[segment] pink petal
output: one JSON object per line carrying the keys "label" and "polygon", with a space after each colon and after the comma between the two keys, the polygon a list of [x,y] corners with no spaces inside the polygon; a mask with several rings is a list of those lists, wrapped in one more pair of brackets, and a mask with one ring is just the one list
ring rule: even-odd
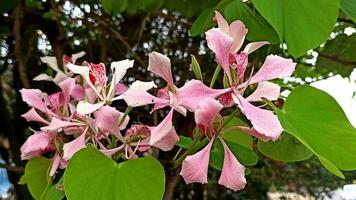
{"label": "pink petal", "polygon": [[58,86],[61,88],[64,99],[64,105],[67,105],[70,99],[70,95],[75,87],[75,79],[73,78],[69,78],[59,83]]}
{"label": "pink petal", "polygon": [[186,157],[182,164],[182,169],[180,173],[184,180],[187,184],[192,183],[200,183],[204,184],[207,183],[208,170],[209,164],[210,152],[214,139],[211,139],[207,146],[198,152],[192,155]]}
{"label": "pink petal", "polygon": [[55,117],[53,117],[52,120],[48,126],[45,126],[40,129],[43,131],[57,131],[57,130],[65,127],[74,126],[79,126],[83,125],[83,124],[71,122],[65,121],[63,121]]}
{"label": "pink petal", "polygon": [[272,101],[277,100],[280,94],[280,86],[277,84],[265,81],[259,83],[256,89],[251,95],[246,98],[247,101],[251,102],[262,101],[262,98],[265,98]]}
{"label": "pink petal", "polygon": [[62,159],[60,155],[56,154],[55,155],[53,158],[53,161],[51,162],[53,162],[51,167],[50,174],[51,177],[54,175],[57,170],[59,166],[62,161]]}
{"label": "pink petal", "polygon": [[77,101],[83,100],[85,93],[85,89],[80,85],[78,84],[77,83],[71,92],[70,95]]}
{"label": "pink petal", "polygon": [[237,97],[237,99],[235,98],[234,100],[239,106],[241,110],[245,115],[251,122],[253,126],[254,129],[261,134],[273,140],[274,141],[278,139],[283,130],[278,119],[276,115],[274,115],[272,111],[261,109],[252,105],[245,99],[240,95],[239,94],[235,96],[232,98]]}
{"label": "pink petal", "polygon": [[226,34],[218,28],[214,28],[209,30],[205,33],[208,46],[215,54],[217,62],[220,64],[227,76],[230,76],[229,61],[229,57],[230,49],[232,46],[233,42],[233,38]]}
{"label": "pink petal", "polygon": [[148,70],[154,73],[162,78],[170,85],[174,85],[171,69],[171,66],[170,59],[164,55],[157,52],[153,52],[149,54],[149,61]]}
{"label": "pink petal", "polygon": [[219,184],[224,186],[236,192],[236,191],[240,190],[244,188],[246,184],[246,180],[244,175],[245,171],[245,169],[243,165],[241,165],[234,155],[229,149],[228,147],[223,140],[223,139],[220,138],[221,143],[223,144],[224,152],[224,161],[222,170],[221,175],[218,182]]}
{"label": "pink petal", "polygon": [[36,122],[40,122],[48,125],[49,123],[49,122],[42,118],[37,112],[34,108],[31,108],[29,111],[22,115],[20,115],[28,121],[26,122],[30,122],[32,121]]}
{"label": "pink petal", "polygon": [[[114,108],[110,106],[103,106],[98,110],[94,112],[95,121],[94,122],[98,128],[99,128],[105,132],[108,133],[113,134],[117,134],[120,130],[120,124],[119,124],[124,114]],[[127,117],[126,117],[127,119],[129,118]]]}
{"label": "pink petal", "polygon": [[148,82],[136,81],[129,87],[129,89],[121,95],[115,98],[114,99],[114,100],[119,99],[123,99],[129,106],[134,107],[158,103],[169,104],[169,100],[165,99],[158,98],[154,96],[147,92],[147,90],[157,86],[152,82]]}
{"label": "pink petal", "polygon": [[78,137],[72,141],[64,144],[63,147],[63,159],[68,161],[75,153],[81,149],[86,147],[85,140],[86,133],[88,129],[87,127],[86,130]]}
{"label": "pink petal", "polygon": [[229,34],[233,39],[233,43],[231,47],[229,52],[234,53],[238,52],[238,51],[241,47],[244,41],[246,35],[248,31],[245,27],[245,25],[239,20],[238,20],[231,23],[229,29]]}
{"label": "pink petal", "polygon": [[117,85],[116,83],[115,90],[115,95],[120,95],[124,93],[126,91],[127,91],[128,88],[125,84],[119,83]]}
{"label": "pink petal", "polygon": [[21,149],[21,159],[24,160],[28,160],[32,158],[33,157],[42,155],[42,154],[55,149],[55,147],[52,142],[52,137],[51,135],[46,133],[47,132],[40,132],[34,134],[27,138],[26,142],[22,145]]}
{"label": "pink petal", "polygon": [[250,83],[251,84],[269,80],[274,80],[272,79],[287,77],[291,75],[294,71],[297,64],[293,62],[292,59],[287,59],[274,55],[268,55],[264,63],[256,74],[251,78]]}
{"label": "pink petal", "polygon": [[221,14],[220,12],[216,11],[215,12],[215,17],[214,17],[217,22],[219,29],[223,32],[227,34],[229,33],[229,27],[228,23]]}
{"label": "pink petal", "polygon": [[161,122],[161,123],[154,127],[149,127],[149,128],[151,132],[151,137],[149,143],[152,146],[154,146],[164,151],[168,151],[172,149],[174,146],[179,140],[179,138],[172,123],[173,111],[172,109],[168,114]]}
{"label": "pink petal", "polygon": [[221,104],[216,100],[211,98],[208,98],[204,100],[198,105],[198,108],[195,113],[195,120],[196,124],[201,125],[204,127],[205,127],[205,132],[213,130],[214,126],[213,121],[214,123],[215,118],[219,115],[219,112],[223,109],[223,105]]}
{"label": "pink petal", "polygon": [[43,112],[46,112],[47,110],[44,99],[45,94],[43,94],[40,90],[36,89],[21,89],[20,92],[22,96],[22,100],[28,104],[28,105],[37,109]]}
{"label": "pink petal", "polygon": [[192,112],[196,111],[198,107],[198,104],[204,100],[205,99],[212,98],[216,98],[221,95],[231,90],[229,89],[231,88],[223,89],[213,89],[205,85],[201,81],[195,80],[190,80],[182,87],[176,90],[176,94],[175,95],[177,99],[177,103]]}
{"label": "pink petal", "polygon": [[243,51],[244,52],[247,54],[249,54],[255,51],[261,47],[267,44],[269,44],[269,42],[265,41],[261,41],[259,42],[254,42],[247,44]]}

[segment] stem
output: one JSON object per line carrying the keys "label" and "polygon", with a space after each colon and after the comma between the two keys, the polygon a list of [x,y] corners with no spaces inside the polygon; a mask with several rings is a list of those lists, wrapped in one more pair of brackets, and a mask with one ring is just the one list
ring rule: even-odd
{"label": "stem", "polygon": [[125,119],[133,108],[133,107],[128,106],[125,111],[124,114],[124,115],[120,121],[120,125],[119,123],[120,126],[124,121]]}
{"label": "stem", "polygon": [[274,105],[274,103],[266,99],[264,99],[264,102],[268,103],[266,104],[268,105],[273,109],[275,113],[277,113],[279,109]]}
{"label": "stem", "polygon": [[215,70],[212,78],[210,84],[210,86],[212,89],[218,76],[221,70],[220,64],[219,66],[218,64]]}
{"label": "stem", "polygon": [[179,149],[173,158],[173,161],[175,161],[182,150],[183,148],[180,147]]}

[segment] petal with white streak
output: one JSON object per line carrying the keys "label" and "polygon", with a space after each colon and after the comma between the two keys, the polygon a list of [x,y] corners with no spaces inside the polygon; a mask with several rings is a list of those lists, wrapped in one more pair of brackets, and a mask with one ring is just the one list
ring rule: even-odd
{"label": "petal with white streak", "polygon": [[249,54],[255,51],[261,47],[270,43],[266,41],[261,41],[259,42],[254,42],[247,44],[243,51],[248,55]]}
{"label": "petal with white streak", "polygon": [[237,96],[233,95],[234,102],[238,104],[241,110],[245,115],[251,122],[253,126],[254,129],[263,135],[273,140],[273,141],[277,140],[283,131],[283,130],[279,121],[276,115],[274,115],[272,111],[267,110],[259,108],[255,106],[250,103],[240,95],[238,94]]}
{"label": "petal with white streak", "polygon": [[97,110],[102,107],[105,103],[104,102],[100,102],[93,104],[90,103],[86,101],[80,101],[77,105],[76,109],[77,109],[78,114],[82,115],[86,115],[91,113]]}
{"label": "petal with white streak", "polygon": [[294,72],[296,65],[291,59],[282,58],[282,57],[274,55],[268,55],[264,63],[256,74],[252,76],[252,77],[249,82],[251,84],[269,80],[273,80],[273,79],[286,77],[290,76]]}
{"label": "petal with white streak", "polygon": [[258,85],[256,89],[251,95],[246,98],[247,101],[252,102],[260,101],[264,100],[261,98],[265,98],[272,101],[277,100],[280,94],[280,86],[277,84],[265,81],[263,82],[258,83]]}

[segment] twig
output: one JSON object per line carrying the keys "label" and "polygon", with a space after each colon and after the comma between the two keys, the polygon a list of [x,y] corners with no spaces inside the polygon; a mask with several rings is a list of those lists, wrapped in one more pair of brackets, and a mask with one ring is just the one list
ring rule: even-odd
{"label": "twig", "polygon": [[17,173],[24,173],[24,168],[22,167],[17,166],[13,166],[1,163],[0,164],[0,168],[3,168],[9,171]]}

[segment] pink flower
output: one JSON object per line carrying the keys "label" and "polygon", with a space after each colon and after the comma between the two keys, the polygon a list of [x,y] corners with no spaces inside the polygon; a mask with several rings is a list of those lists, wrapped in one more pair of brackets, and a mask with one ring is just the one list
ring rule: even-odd
{"label": "pink flower", "polygon": [[[253,135],[265,140],[266,138],[274,140],[278,139],[283,130],[276,115],[271,111],[266,110],[256,107],[249,102],[262,101],[264,97],[269,100],[277,100],[280,92],[280,86],[276,84],[266,81],[289,76],[294,72],[296,64],[292,60],[273,55],[268,56],[258,72],[251,77],[245,80],[245,71],[249,60],[247,55],[269,42],[254,42],[246,45],[243,51],[238,53],[244,41],[247,30],[241,21],[234,21],[229,25],[220,13],[216,11],[215,18],[218,23],[219,28],[213,28],[206,32],[206,38],[210,49],[215,53],[217,61],[221,65],[224,70],[225,74],[229,77],[232,93],[227,93],[222,96],[220,100],[227,107],[231,106],[233,102],[239,106],[241,110],[251,122],[253,126],[254,132],[260,133]],[[248,85],[258,83],[257,89],[249,96],[244,99],[243,94]],[[233,81],[229,70],[236,70],[237,78]]]}
{"label": "pink flower", "polygon": [[206,32],[206,38],[209,48],[215,53],[217,62],[219,63],[228,77],[231,82],[230,64],[234,64],[234,68],[237,68],[239,76],[243,76],[243,74],[247,65],[247,55],[251,53],[269,42],[264,41],[258,42],[254,42],[247,45],[243,51],[239,54],[237,54],[243,44],[246,35],[248,31],[245,26],[242,22],[238,20],[233,22],[229,25],[220,13],[216,11],[215,16],[219,28],[212,28]]}
{"label": "pink flower", "polygon": [[198,152],[193,155],[188,156],[182,163],[182,169],[180,175],[182,176],[186,183],[207,183],[208,170],[210,154],[211,148],[213,144],[216,137],[218,137],[223,145],[224,151],[224,161],[222,170],[220,178],[218,183],[226,187],[235,191],[240,190],[244,188],[246,184],[246,180],[244,176],[244,166],[241,165],[225,143],[223,139],[219,135],[220,127],[214,127],[214,121],[216,117],[220,116],[219,112],[220,112],[223,107],[219,102],[213,99],[209,99],[202,102],[199,105],[197,112],[195,114],[195,118],[197,125],[204,126],[204,134],[211,137],[211,139],[207,146]]}
{"label": "pink flower", "polygon": [[148,70],[163,78],[167,83],[167,87],[159,90],[156,97],[146,92],[151,89],[157,86],[152,82],[146,82],[136,81],[126,92],[122,94],[120,98],[124,99],[128,105],[133,107],[151,104],[155,104],[154,110],[169,106],[181,114],[186,115],[187,110],[194,112],[196,111],[199,102],[208,98],[215,98],[230,90],[231,89],[213,89],[208,87],[198,80],[190,80],[182,88],[177,88],[173,81],[171,70],[171,66],[169,58],[157,52],[153,52],[149,54],[149,65]]}

